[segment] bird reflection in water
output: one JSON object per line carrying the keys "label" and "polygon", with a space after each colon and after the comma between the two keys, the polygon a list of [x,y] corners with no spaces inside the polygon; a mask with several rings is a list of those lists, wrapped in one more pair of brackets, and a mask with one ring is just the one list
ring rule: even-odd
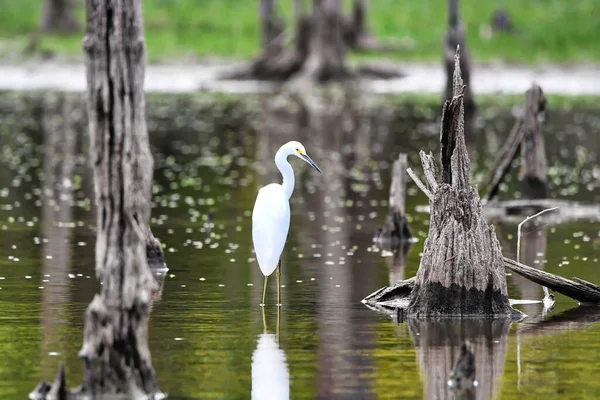
{"label": "bird reflection in water", "polygon": [[286,400],[290,399],[289,392],[290,381],[289,376],[289,370],[286,358],[285,352],[279,348],[279,331],[280,307],[277,308],[277,321],[276,334],[269,333],[267,329],[264,307],[261,307],[263,320],[263,333],[258,335],[257,346],[252,356],[251,375],[252,373],[252,387],[251,398],[254,400]]}

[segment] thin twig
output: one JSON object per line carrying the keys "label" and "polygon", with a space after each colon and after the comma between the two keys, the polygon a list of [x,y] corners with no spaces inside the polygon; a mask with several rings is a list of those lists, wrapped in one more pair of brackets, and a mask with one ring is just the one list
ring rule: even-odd
{"label": "thin twig", "polygon": [[[521,245],[520,247],[521,235],[521,229],[522,225],[528,221],[541,215],[546,212],[552,211],[558,209],[558,207],[552,207],[554,208],[545,209],[541,211],[534,215],[528,217],[520,223],[518,225],[517,251],[517,259],[516,261],[520,263],[520,251]],[[547,288],[548,287],[542,286],[544,292],[544,296],[546,299],[549,295],[549,292]]]}
{"label": "thin twig", "polygon": [[433,196],[431,193],[423,183],[414,172],[411,168],[407,168],[407,172],[409,175],[417,185],[427,196],[430,200],[433,200]]}
{"label": "thin twig", "polygon": [[517,249],[517,259],[516,261],[520,263],[520,249],[521,233],[521,229],[522,225],[530,220],[539,216],[546,212],[552,211],[558,209],[558,207],[552,207],[554,208],[545,209],[541,211],[534,215],[528,217],[520,223],[518,224],[518,228]]}

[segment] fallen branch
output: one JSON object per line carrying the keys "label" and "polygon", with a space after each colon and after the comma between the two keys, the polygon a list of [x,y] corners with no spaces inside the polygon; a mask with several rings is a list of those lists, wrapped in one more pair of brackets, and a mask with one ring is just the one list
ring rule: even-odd
{"label": "fallen branch", "polygon": [[575,278],[576,282],[568,279],[525,265],[504,257],[504,263],[505,267],[532,281],[578,301],[584,303],[600,303],[600,286]]}
{"label": "fallen branch", "polygon": [[[503,256],[504,266],[531,281],[547,287],[554,291],[584,303],[600,303],[600,286],[575,277],[573,281],[520,263]],[[393,285],[381,288],[364,298],[362,302],[371,306],[378,306],[393,310],[397,308],[406,309],[416,282],[414,277],[401,281]],[[517,301],[511,300],[511,304],[524,304],[523,301]],[[532,303],[531,301],[527,300],[527,304]]]}

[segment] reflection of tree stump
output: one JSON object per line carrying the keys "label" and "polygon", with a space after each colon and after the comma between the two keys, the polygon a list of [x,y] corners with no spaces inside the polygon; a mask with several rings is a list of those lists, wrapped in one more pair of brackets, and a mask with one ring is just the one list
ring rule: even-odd
{"label": "reflection of tree stump", "polygon": [[407,313],[412,316],[431,316],[440,315],[449,316],[482,315],[497,317],[515,316],[519,313],[510,306],[507,291],[503,258],[494,230],[488,226],[482,212],[482,207],[477,190],[470,187],[470,164],[464,140],[463,82],[461,76],[459,52],[457,48],[455,61],[453,99],[444,103],[441,138],[441,181],[436,180],[435,162],[432,156],[420,153],[429,188],[418,182],[430,199],[431,216],[428,236]]}
{"label": "reflection of tree stump", "polygon": [[[407,323],[417,351],[417,356],[424,380],[425,394],[422,398],[433,399],[467,398],[486,399],[496,398],[499,392],[498,377],[502,376],[504,367],[507,347],[507,338],[511,323],[505,319],[499,319],[491,321],[482,319],[463,319],[423,320],[409,319]],[[480,384],[476,389],[468,391],[464,397],[452,396],[451,389],[447,383],[460,355],[460,347],[465,341],[469,341],[474,355],[475,377]]]}

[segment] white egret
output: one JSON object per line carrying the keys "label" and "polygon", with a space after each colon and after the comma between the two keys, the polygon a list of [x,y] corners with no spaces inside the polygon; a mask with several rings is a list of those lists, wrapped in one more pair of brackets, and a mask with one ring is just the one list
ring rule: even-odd
{"label": "white egret", "polygon": [[262,273],[265,277],[261,307],[265,305],[265,297],[268,277],[277,269],[277,280],[278,306],[280,306],[280,258],[286,241],[290,223],[290,211],[289,200],[293,192],[295,182],[293,168],[287,160],[288,156],[293,155],[305,161],[318,171],[322,171],[307,154],[303,145],[296,141],[291,141],[280,147],[275,156],[275,163],[283,178],[283,184],[274,183],[265,186],[259,190],[252,215],[252,233],[253,243],[257,260]]}

